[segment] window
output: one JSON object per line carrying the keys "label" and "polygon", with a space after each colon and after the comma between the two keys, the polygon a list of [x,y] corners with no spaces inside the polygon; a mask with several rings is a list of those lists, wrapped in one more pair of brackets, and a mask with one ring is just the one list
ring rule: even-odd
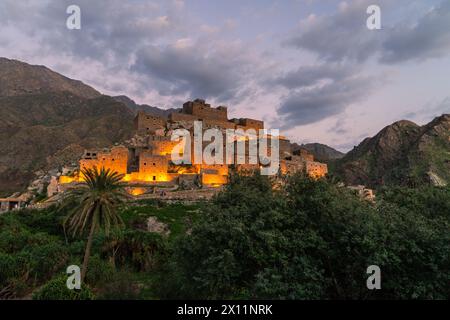
{"label": "window", "polygon": [[153,176],[153,181],[156,181],[156,176]]}
{"label": "window", "polygon": [[148,163],[144,162],[144,166],[148,165],[146,164]]}
{"label": "window", "polygon": [[154,166],[157,164],[153,163],[153,167]]}

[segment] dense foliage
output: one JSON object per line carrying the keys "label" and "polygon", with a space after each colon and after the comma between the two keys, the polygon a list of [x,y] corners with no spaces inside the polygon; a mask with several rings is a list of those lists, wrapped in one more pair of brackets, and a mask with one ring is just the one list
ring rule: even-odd
{"label": "dense foliage", "polygon": [[[72,264],[81,265],[86,244],[86,237],[66,237],[61,224],[66,213],[50,208],[43,210],[24,210],[0,215],[0,298],[32,297],[38,299],[124,299],[191,298],[346,299],[447,299],[450,295],[450,188],[423,187],[419,189],[397,188],[385,188],[380,190],[374,203],[362,200],[351,191],[332,180],[312,180],[300,175],[289,178],[283,186],[274,187],[267,177],[257,176],[232,176],[230,184],[212,200],[202,205],[165,204],[158,202],[141,201],[117,208],[126,228],[107,233],[101,231],[94,235],[84,291],[68,291],[65,285],[65,268]],[[381,270],[381,290],[367,290],[367,267],[371,265],[378,265]],[[168,225],[170,234],[148,233],[147,220],[151,216]]]}
{"label": "dense foliage", "polygon": [[71,290],[66,287],[66,276],[60,276],[48,282],[33,295],[33,299],[38,300],[90,300],[94,299],[94,296],[90,289],[85,286],[79,290]]}
{"label": "dense foliage", "polygon": [[[376,204],[363,201],[346,189],[324,180],[315,181],[301,176],[292,177],[282,190],[273,190],[267,177],[255,176],[251,177],[234,177],[233,182],[225,191],[216,197],[190,235],[180,238],[175,248],[169,268],[172,276],[171,281],[160,288],[163,296],[174,298],[262,298],[289,299],[408,299],[412,298],[433,299],[444,299],[450,297],[450,209],[450,189],[429,189],[425,192],[396,189],[382,193]],[[377,265],[381,268],[382,280],[382,290],[368,290],[366,286],[367,267],[371,265]],[[403,190],[409,197],[394,196]]]}

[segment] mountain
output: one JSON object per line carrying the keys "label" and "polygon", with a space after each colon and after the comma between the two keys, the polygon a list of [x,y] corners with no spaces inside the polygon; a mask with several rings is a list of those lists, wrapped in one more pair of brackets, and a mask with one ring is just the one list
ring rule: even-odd
{"label": "mountain", "polygon": [[92,88],[79,81],[69,79],[45,67],[28,65],[22,62],[0,58],[0,151],[0,196],[5,196],[17,191],[22,191],[34,177],[37,170],[47,170],[77,161],[85,148],[106,147],[131,137],[133,129],[133,113],[123,104],[110,97],[102,95]]}
{"label": "mountain", "polygon": [[78,96],[86,98],[94,98],[101,95],[98,91],[84,84],[80,81],[70,79],[55,72],[44,66],[31,65],[20,61],[0,57],[0,96],[18,96],[28,94],[35,94],[53,92],[59,92],[66,91]]}
{"label": "mountain", "polygon": [[115,96],[114,98],[115,100],[123,103],[135,114],[139,111],[143,111],[149,114],[151,114],[164,118],[168,118],[169,114],[173,112],[177,112],[180,110],[172,108],[168,109],[162,109],[157,107],[151,106],[144,104],[140,105],[135,103],[135,101],[124,95],[119,95],[121,96]]}
{"label": "mountain", "polygon": [[333,148],[323,144],[317,143],[311,143],[299,145],[293,142],[292,146],[292,150],[295,151],[301,149],[306,149],[309,153],[313,154],[315,159],[320,162],[326,162],[342,158],[345,154]]}
{"label": "mountain", "polygon": [[444,185],[450,183],[450,114],[443,114],[424,126],[420,126],[410,121],[402,120],[386,127],[375,136],[371,138],[367,138],[345,156],[336,162],[336,174],[342,177],[347,184],[361,184],[376,187],[387,184],[416,186],[425,183],[436,185]]}

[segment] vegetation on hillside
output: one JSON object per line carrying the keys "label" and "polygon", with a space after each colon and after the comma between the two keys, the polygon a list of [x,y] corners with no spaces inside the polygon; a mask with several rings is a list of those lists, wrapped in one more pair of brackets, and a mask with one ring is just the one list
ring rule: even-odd
{"label": "vegetation on hillside", "polygon": [[[376,204],[362,201],[349,191],[325,180],[316,181],[297,176],[291,178],[284,190],[274,191],[266,177],[250,177],[239,177],[221,194],[213,201],[191,233],[180,238],[175,247],[168,274],[173,275],[162,290],[162,297],[181,298],[321,299],[444,299],[450,297],[450,209],[450,188],[425,188],[419,191],[399,188],[384,190]],[[379,265],[382,273],[382,291],[369,291],[366,286],[367,268],[371,265]]]}
{"label": "vegetation on hillside", "polygon": [[[41,211],[24,210],[0,215],[0,291],[3,297],[33,297],[37,299],[117,299],[214,298],[289,299],[447,299],[450,294],[450,187],[426,187],[415,189],[398,187],[379,190],[376,203],[365,202],[350,191],[328,180],[312,180],[301,175],[290,177],[283,188],[273,189],[268,177],[257,176],[233,176],[230,184],[211,201],[199,205],[167,204],[146,201],[127,204],[118,208],[126,228],[109,233],[100,232],[94,236],[84,291],[75,294],[61,287],[67,265],[81,263],[85,246],[85,237],[65,238],[61,224],[66,213],[49,209]],[[367,268],[370,264],[381,267],[381,290],[367,290]],[[168,235],[148,232],[147,219],[152,216],[167,224],[170,231]]]}

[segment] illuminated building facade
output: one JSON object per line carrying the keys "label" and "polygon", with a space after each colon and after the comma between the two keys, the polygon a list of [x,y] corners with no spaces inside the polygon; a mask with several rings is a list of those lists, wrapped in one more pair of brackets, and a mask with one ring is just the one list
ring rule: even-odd
{"label": "illuminated building facade", "polygon": [[[259,120],[245,118],[228,120],[227,107],[221,106],[214,108],[201,99],[185,102],[181,111],[170,114],[167,119],[139,111],[134,120],[136,135],[130,140],[119,146],[115,146],[108,150],[86,150],[79,162],[79,169],[101,167],[110,169],[124,175],[123,180],[131,184],[157,185],[162,184],[179,184],[183,181],[198,181],[201,185],[214,187],[226,184],[231,167],[226,164],[213,164],[175,165],[171,160],[172,149],[179,143],[171,140],[171,135],[174,130],[182,128],[187,130],[193,135],[194,121],[201,121],[203,129],[217,128],[223,132],[227,129],[257,130],[264,129],[264,122]],[[314,161],[313,156],[303,150],[297,155],[292,154],[290,141],[282,137],[277,137],[279,144],[279,172],[283,174],[290,174],[302,170],[315,177],[323,177],[327,172],[327,165]],[[249,171],[261,169],[259,163],[250,164],[247,160],[246,163],[233,166],[236,171]],[[61,176],[59,182],[68,184],[81,178]],[[248,161],[248,141],[246,141],[246,152],[244,156]],[[141,189],[133,189],[132,194],[141,193]]]}

